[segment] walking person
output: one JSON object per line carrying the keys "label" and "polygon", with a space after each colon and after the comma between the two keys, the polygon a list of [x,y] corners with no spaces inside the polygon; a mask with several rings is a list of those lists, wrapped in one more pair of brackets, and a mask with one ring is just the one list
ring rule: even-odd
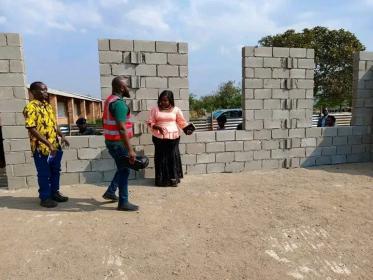
{"label": "walking person", "polygon": [[[130,172],[129,168],[123,165],[123,156],[128,156],[131,164],[134,163],[136,155],[132,147],[130,140],[133,134],[132,127],[127,120],[129,113],[129,109],[123,98],[124,97],[130,98],[129,91],[127,85],[127,78],[123,76],[117,76],[112,81],[112,93],[106,100],[104,104],[103,121],[104,134],[106,147],[116,163],[117,170],[113,179],[107,190],[103,195],[104,200],[118,201],[118,206],[117,210],[124,211],[136,211],[140,208],[128,201],[128,179]],[[119,199],[115,194],[117,187],[119,190]]]}
{"label": "walking person", "polygon": [[52,208],[57,206],[59,202],[64,202],[68,201],[68,197],[62,195],[59,190],[60,186],[60,179],[61,161],[63,153],[58,138],[61,137],[61,143],[68,146],[69,143],[59,129],[56,120],[56,115],[49,103],[48,90],[47,86],[42,82],[38,81],[32,83],[29,89],[34,99],[26,105],[23,111],[25,119],[25,126],[28,130],[31,144],[31,148],[37,172],[39,190],[40,205],[43,207]]}
{"label": "walking person", "polygon": [[176,187],[183,175],[181,159],[179,150],[180,134],[180,129],[187,127],[187,123],[180,109],[175,106],[173,92],[169,90],[164,90],[159,96],[156,107],[152,108],[149,115],[148,124],[152,131],[152,139],[155,149],[154,161],[155,165],[155,185],[160,186],[171,186]]}

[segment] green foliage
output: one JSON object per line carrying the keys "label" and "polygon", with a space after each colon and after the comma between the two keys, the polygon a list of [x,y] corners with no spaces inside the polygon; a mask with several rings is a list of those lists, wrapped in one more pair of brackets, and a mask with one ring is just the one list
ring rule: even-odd
{"label": "green foliage", "polygon": [[241,108],[241,88],[238,86],[236,86],[234,81],[228,81],[228,82],[221,84],[216,92],[211,95],[209,95],[198,98],[194,94],[190,94],[189,99],[189,104],[190,108],[191,118],[197,118],[205,115],[206,112],[210,113],[218,109]]}
{"label": "green foliage", "polygon": [[316,65],[314,79],[315,83],[314,88],[314,94],[316,102],[315,106],[322,107],[351,106],[352,100],[352,91],[353,53],[365,50],[365,48],[353,33],[343,29],[335,30],[330,30],[324,27],[317,26],[311,29],[303,29],[303,31],[298,33],[293,30],[288,30],[281,34],[263,37],[259,42],[260,46],[277,47],[310,48],[315,49],[315,63]]}

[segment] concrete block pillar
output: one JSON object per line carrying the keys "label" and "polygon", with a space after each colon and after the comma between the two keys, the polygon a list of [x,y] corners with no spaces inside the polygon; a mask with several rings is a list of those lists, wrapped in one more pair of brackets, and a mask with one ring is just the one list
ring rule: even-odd
{"label": "concrete block pillar", "polygon": [[24,126],[24,120],[22,113],[28,99],[28,92],[26,87],[23,52],[22,41],[20,34],[10,33],[0,33],[0,121],[3,139],[3,144],[5,156],[7,183],[8,189],[14,189],[28,186],[28,182],[32,181],[36,172],[34,168],[31,164],[31,154],[27,131]]}
{"label": "concrete block pillar", "polygon": [[371,126],[373,122],[373,52],[360,52],[355,54],[354,58],[353,69],[353,89],[352,112],[352,116],[351,125],[358,126],[362,126],[366,125]]}

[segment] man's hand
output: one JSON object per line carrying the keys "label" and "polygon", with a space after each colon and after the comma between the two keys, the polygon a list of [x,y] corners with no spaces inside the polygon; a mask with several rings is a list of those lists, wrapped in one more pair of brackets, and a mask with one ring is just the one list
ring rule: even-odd
{"label": "man's hand", "polygon": [[129,152],[129,161],[131,165],[134,164],[136,157],[136,153],[132,150],[130,151]]}
{"label": "man's hand", "polygon": [[61,136],[61,142],[62,146],[64,146],[69,147],[70,145],[67,139],[63,136],[62,138]]}
{"label": "man's hand", "polygon": [[50,142],[48,147],[50,151],[50,154],[53,156],[55,156],[57,152],[56,148],[55,148]]}

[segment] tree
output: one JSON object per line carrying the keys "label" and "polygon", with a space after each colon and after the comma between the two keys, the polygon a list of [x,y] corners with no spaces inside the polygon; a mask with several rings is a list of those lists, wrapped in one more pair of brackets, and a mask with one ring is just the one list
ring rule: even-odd
{"label": "tree", "polygon": [[353,33],[343,29],[335,30],[330,30],[324,27],[317,26],[311,29],[303,29],[303,31],[298,33],[291,29],[277,35],[264,37],[258,42],[261,46],[276,47],[311,48],[315,50],[315,57],[314,94],[316,102],[315,106],[320,107],[351,106],[352,102],[352,91],[353,53],[365,50],[365,48]]}
{"label": "tree", "polygon": [[241,88],[238,86],[236,86],[234,81],[229,81],[221,84],[216,92],[210,95],[205,96],[198,98],[193,93],[189,97],[189,104],[191,113],[191,117],[199,117],[205,114],[206,111],[210,113],[218,109],[241,108]]}

